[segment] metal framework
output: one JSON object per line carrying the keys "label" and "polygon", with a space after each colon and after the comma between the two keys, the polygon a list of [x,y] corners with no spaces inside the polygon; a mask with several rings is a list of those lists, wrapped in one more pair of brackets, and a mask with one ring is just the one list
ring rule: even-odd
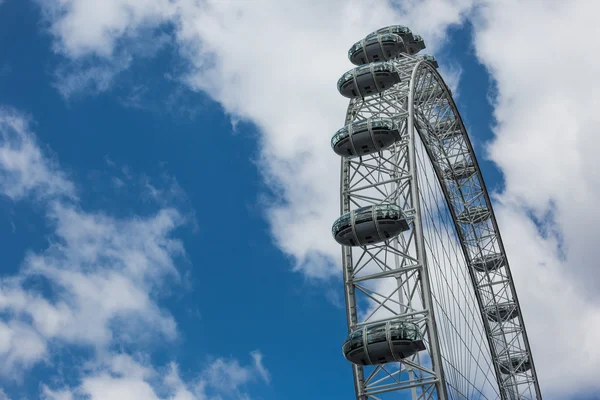
{"label": "metal framework", "polygon": [[382,117],[394,119],[401,135],[394,145],[381,151],[359,157],[341,157],[341,215],[368,205],[397,204],[407,214],[410,230],[383,242],[359,246],[342,246],[342,256],[348,332],[382,321],[406,321],[418,324],[427,349],[398,362],[371,366],[352,365],[357,400],[380,399],[402,390],[409,391],[413,399],[501,398],[506,399],[542,399],[516,292],[490,200],[470,141],[449,89],[432,64],[422,57],[404,53],[385,62],[399,74],[400,82],[378,94],[350,99],[345,125],[364,119]]}

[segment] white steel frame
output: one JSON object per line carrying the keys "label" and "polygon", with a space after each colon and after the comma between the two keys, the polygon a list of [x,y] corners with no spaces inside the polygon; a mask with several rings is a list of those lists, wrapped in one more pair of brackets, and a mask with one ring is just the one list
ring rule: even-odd
{"label": "white steel frame", "polygon": [[[372,117],[394,118],[400,130],[401,139],[390,149],[358,158],[341,158],[341,214],[366,205],[396,203],[408,214],[410,230],[383,243],[358,247],[342,246],[342,255],[348,332],[378,321],[399,320],[418,323],[428,349],[398,363],[367,367],[352,365],[357,400],[379,399],[386,393],[409,389],[413,399],[447,399],[448,395],[431,292],[431,285],[424,248],[415,150],[417,133],[431,161],[447,202],[465,258],[469,262],[486,255],[501,254],[495,269],[482,272],[468,267],[488,343],[501,399],[541,399],[541,394],[517,297],[490,200],[468,136],[450,92],[438,72],[420,57],[403,55],[387,62],[400,74],[401,82],[378,95],[350,100],[345,123]],[[486,308],[507,302],[516,305],[518,318],[490,322],[484,312]],[[465,179],[444,179],[444,170],[462,162],[475,167],[473,175]],[[510,366],[508,373],[500,368],[501,362],[512,357],[526,357],[531,366],[528,371],[520,372],[519,365]],[[486,207],[482,222],[465,210],[474,206]],[[393,290],[380,290],[391,285]],[[369,312],[361,312],[365,305]],[[464,217],[459,223],[458,214]]]}

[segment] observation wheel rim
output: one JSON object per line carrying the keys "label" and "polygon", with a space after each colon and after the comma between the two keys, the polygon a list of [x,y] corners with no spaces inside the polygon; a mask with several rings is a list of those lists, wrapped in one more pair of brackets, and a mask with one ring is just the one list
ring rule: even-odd
{"label": "observation wheel rim", "polygon": [[[415,86],[419,72],[425,70],[432,75],[443,90],[443,98],[448,101],[460,129],[460,135],[466,145],[481,188],[489,215],[489,219],[497,235],[498,246],[509,281],[514,302],[518,311],[518,318],[531,367],[531,371],[536,383],[535,386],[536,396],[541,399],[541,395],[536,371],[521,309],[507,255],[488,191],[473,147],[466,128],[451,91],[441,75],[434,67],[424,60],[420,60],[415,64],[411,78],[409,96],[409,117],[415,119],[415,111],[420,105],[415,104]],[[437,180],[442,190],[447,207],[451,214],[455,230],[466,262],[469,275],[471,279],[471,289],[478,298],[481,294],[475,287],[474,270],[468,265],[471,260],[460,227],[456,212],[452,206],[451,199],[448,192],[448,188],[442,173],[442,167],[431,154],[431,145],[423,130],[414,127],[422,142],[429,160],[434,167],[433,169]],[[482,303],[478,300],[478,306],[484,326],[489,325]],[[502,390],[499,379],[501,375],[499,366],[497,362],[493,362],[500,390]],[[491,337],[486,334],[490,351],[495,359],[495,348],[491,341]]]}

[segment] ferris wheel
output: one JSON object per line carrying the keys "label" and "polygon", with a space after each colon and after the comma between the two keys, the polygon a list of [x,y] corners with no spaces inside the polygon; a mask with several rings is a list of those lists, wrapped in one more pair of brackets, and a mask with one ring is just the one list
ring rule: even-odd
{"label": "ferris wheel", "polygon": [[333,224],[332,235],[341,244],[348,334],[341,351],[352,366],[357,400],[397,398],[401,390],[415,399],[542,399],[523,319],[504,248],[488,194],[470,141],[451,93],[438,72],[436,58],[416,53],[426,48],[422,38],[403,26],[391,26],[374,31],[349,49],[348,57],[357,67],[344,74],[338,81],[338,91],[350,100],[344,126],[335,133],[331,141],[332,148],[341,158],[341,215]]}

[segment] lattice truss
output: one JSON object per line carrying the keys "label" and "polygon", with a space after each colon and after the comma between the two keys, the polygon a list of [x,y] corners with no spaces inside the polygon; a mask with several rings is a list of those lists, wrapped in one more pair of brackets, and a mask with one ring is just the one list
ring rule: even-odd
{"label": "lattice truss", "polygon": [[[342,246],[349,331],[381,321],[407,321],[418,324],[427,349],[399,362],[370,366],[353,365],[357,396],[361,399],[383,399],[400,390],[408,390],[413,398],[484,399],[506,398],[536,399],[535,369],[525,367],[531,360],[517,299],[488,196],[464,127],[449,91],[435,70],[418,57],[405,56],[390,62],[400,75],[401,82],[377,96],[351,99],[345,124],[373,117],[393,118],[399,129],[401,138],[393,146],[377,153],[342,160],[341,214],[369,205],[398,204],[407,215],[410,229],[382,243],[354,247]],[[409,107],[412,78],[414,109]]]}

